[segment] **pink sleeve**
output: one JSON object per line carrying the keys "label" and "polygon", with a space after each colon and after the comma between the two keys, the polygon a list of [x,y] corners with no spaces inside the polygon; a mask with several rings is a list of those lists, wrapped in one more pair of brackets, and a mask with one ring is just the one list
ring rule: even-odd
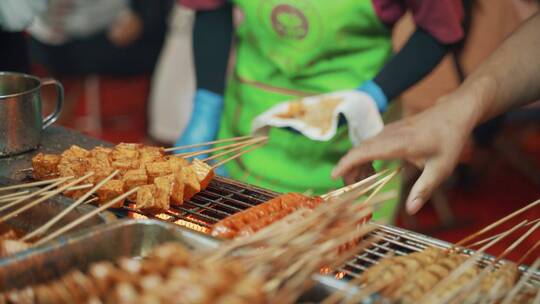
{"label": "pink sleeve", "polygon": [[392,26],[405,14],[407,10],[411,10],[416,26],[426,31],[432,35],[440,42],[446,44],[454,43],[463,38],[464,34],[462,24],[464,12],[461,0],[372,0],[375,11],[380,20],[387,25]]}
{"label": "pink sleeve", "polygon": [[226,0],[177,0],[177,2],[181,5],[194,10],[212,10],[218,8],[224,4],[225,4]]}

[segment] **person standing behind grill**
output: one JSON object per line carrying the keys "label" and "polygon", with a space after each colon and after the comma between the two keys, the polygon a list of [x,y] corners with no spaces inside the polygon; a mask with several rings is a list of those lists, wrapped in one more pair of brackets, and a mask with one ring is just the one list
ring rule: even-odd
{"label": "person standing behind grill", "polygon": [[[207,58],[221,58],[223,63],[212,66],[206,65],[204,60],[196,60],[197,93],[190,123],[176,145],[182,145],[213,140],[220,124],[218,138],[226,138],[249,135],[253,118],[279,103],[301,97],[345,90],[359,90],[368,94],[381,112],[386,111],[389,101],[420,80],[437,65],[452,45],[463,38],[462,20],[463,8],[460,0],[426,1],[398,0],[365,0],[327,1],[281,0],[271,1],[237,0],[233,2],[241,13],[241,20],[236,30],[236,62],[226,88],[224,102],[221,92],[222,88],[215,82],[224,83],[225,67],[229,46],[219,45],[217,40],[227,43],[230,33],[223,37],[224,21],[230,22],[231,6],[223,1],[211,1],[183,0],[185,6],[203,10],[197,13],[194,32],[195,56],[201,56],[205,53],[197,54],[197,43],[206,44]],[[317,142],[286,129],[272,128],[266,145],[226,165],[230,177],[282,192],[304,192],[308,189],[319,194],[343,185],[329,177],[334,163],[351,148],[346,126],[341,126],[334,138],[326,142]],[[391,28],[408,10],[412,11],[417,28],[401,51],[392,58]],[[377,216],[389,218],[393,212],[391,203]],[[396,182],[388,187],[398,188],[400,183]]]}

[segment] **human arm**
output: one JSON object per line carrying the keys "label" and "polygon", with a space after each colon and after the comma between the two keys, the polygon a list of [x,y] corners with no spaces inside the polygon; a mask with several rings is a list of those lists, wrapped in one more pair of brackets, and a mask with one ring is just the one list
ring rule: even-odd
{"label": "human arm", "polygon": [[419,114],[389,125],[379,134],[365,141],[358,147],[352,150],[340,160],[333,173],[333,177],[345,176],[367,162],[378,159],[403,159],[423,169],[423,172],[413,187],[407,199],[407,209],[409,213],[416,213],[426,201],[435,188],[451,173],[457,162],[462,148],[472,129],[478,124],[511,108],[521,106],[540,98],[540,57],[536,55],[540,49],[540,12],[527,21],[504,42],[478,69],[474,71],[456,91],[439,99],[435,105]]}

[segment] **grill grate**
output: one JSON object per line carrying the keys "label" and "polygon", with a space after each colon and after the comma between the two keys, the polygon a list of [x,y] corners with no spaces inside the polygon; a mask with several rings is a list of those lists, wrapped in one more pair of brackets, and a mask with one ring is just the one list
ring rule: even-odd
{"label": "grill grate", "polygon": [[[198,194],[189,201],[180,206],[172,207],[166,214],[149,215],[129,207],[125,207],[132,217],[141,216],[178,224],[198,231],[209,232],[211,226],[218,221],[238,212],[262,203],[278,195],[278,193],[221,177],[215,177],[206,190]],[[349,280],[358,277],[364,270],[377,263],[380,259],[390,255],[406,255],[433,246],[441,248],[450,248],[451,244],[423,235],[391,226],[381,225],[371,233],[380,239],[371,245],[346,263],[333,274],[336,278]],[[534,272],[531,282],[540,285],[540,273]],[[483,266],[494,258],[486,255],[479,263]],[[523,272],[526,267],[522,267]]]}

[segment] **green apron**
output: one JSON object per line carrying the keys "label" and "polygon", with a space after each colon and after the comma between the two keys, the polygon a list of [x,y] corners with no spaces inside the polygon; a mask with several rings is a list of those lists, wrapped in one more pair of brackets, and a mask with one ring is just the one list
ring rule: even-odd
{"label": "green apron", "polygon": [[[370,0],[233,0],[245,17],[237,30],[236,64],[233,77],[229,80],[225,95],[225,107],[221,122],[219,137],[224,138],[246,135],[250,133],[253,119],[276,104],[300,97],[359,87],[362,82],[373,78],[392,53],[390,32],[379,20],[375,13]],[[346,126],[342,126],[332,140],[325,142],[313,141],[299,134],[284,129],[272,128],[266,145],[228,163],[226,168],[232,178],[281,192],[307,192],[321,194],[343,186],[343,182],[330,179],[330,172],[337,162],[351,147]],[[393,207],[389,205],[383,213],[387,218]],[[393,189],[400,183],[394,182]]]}

